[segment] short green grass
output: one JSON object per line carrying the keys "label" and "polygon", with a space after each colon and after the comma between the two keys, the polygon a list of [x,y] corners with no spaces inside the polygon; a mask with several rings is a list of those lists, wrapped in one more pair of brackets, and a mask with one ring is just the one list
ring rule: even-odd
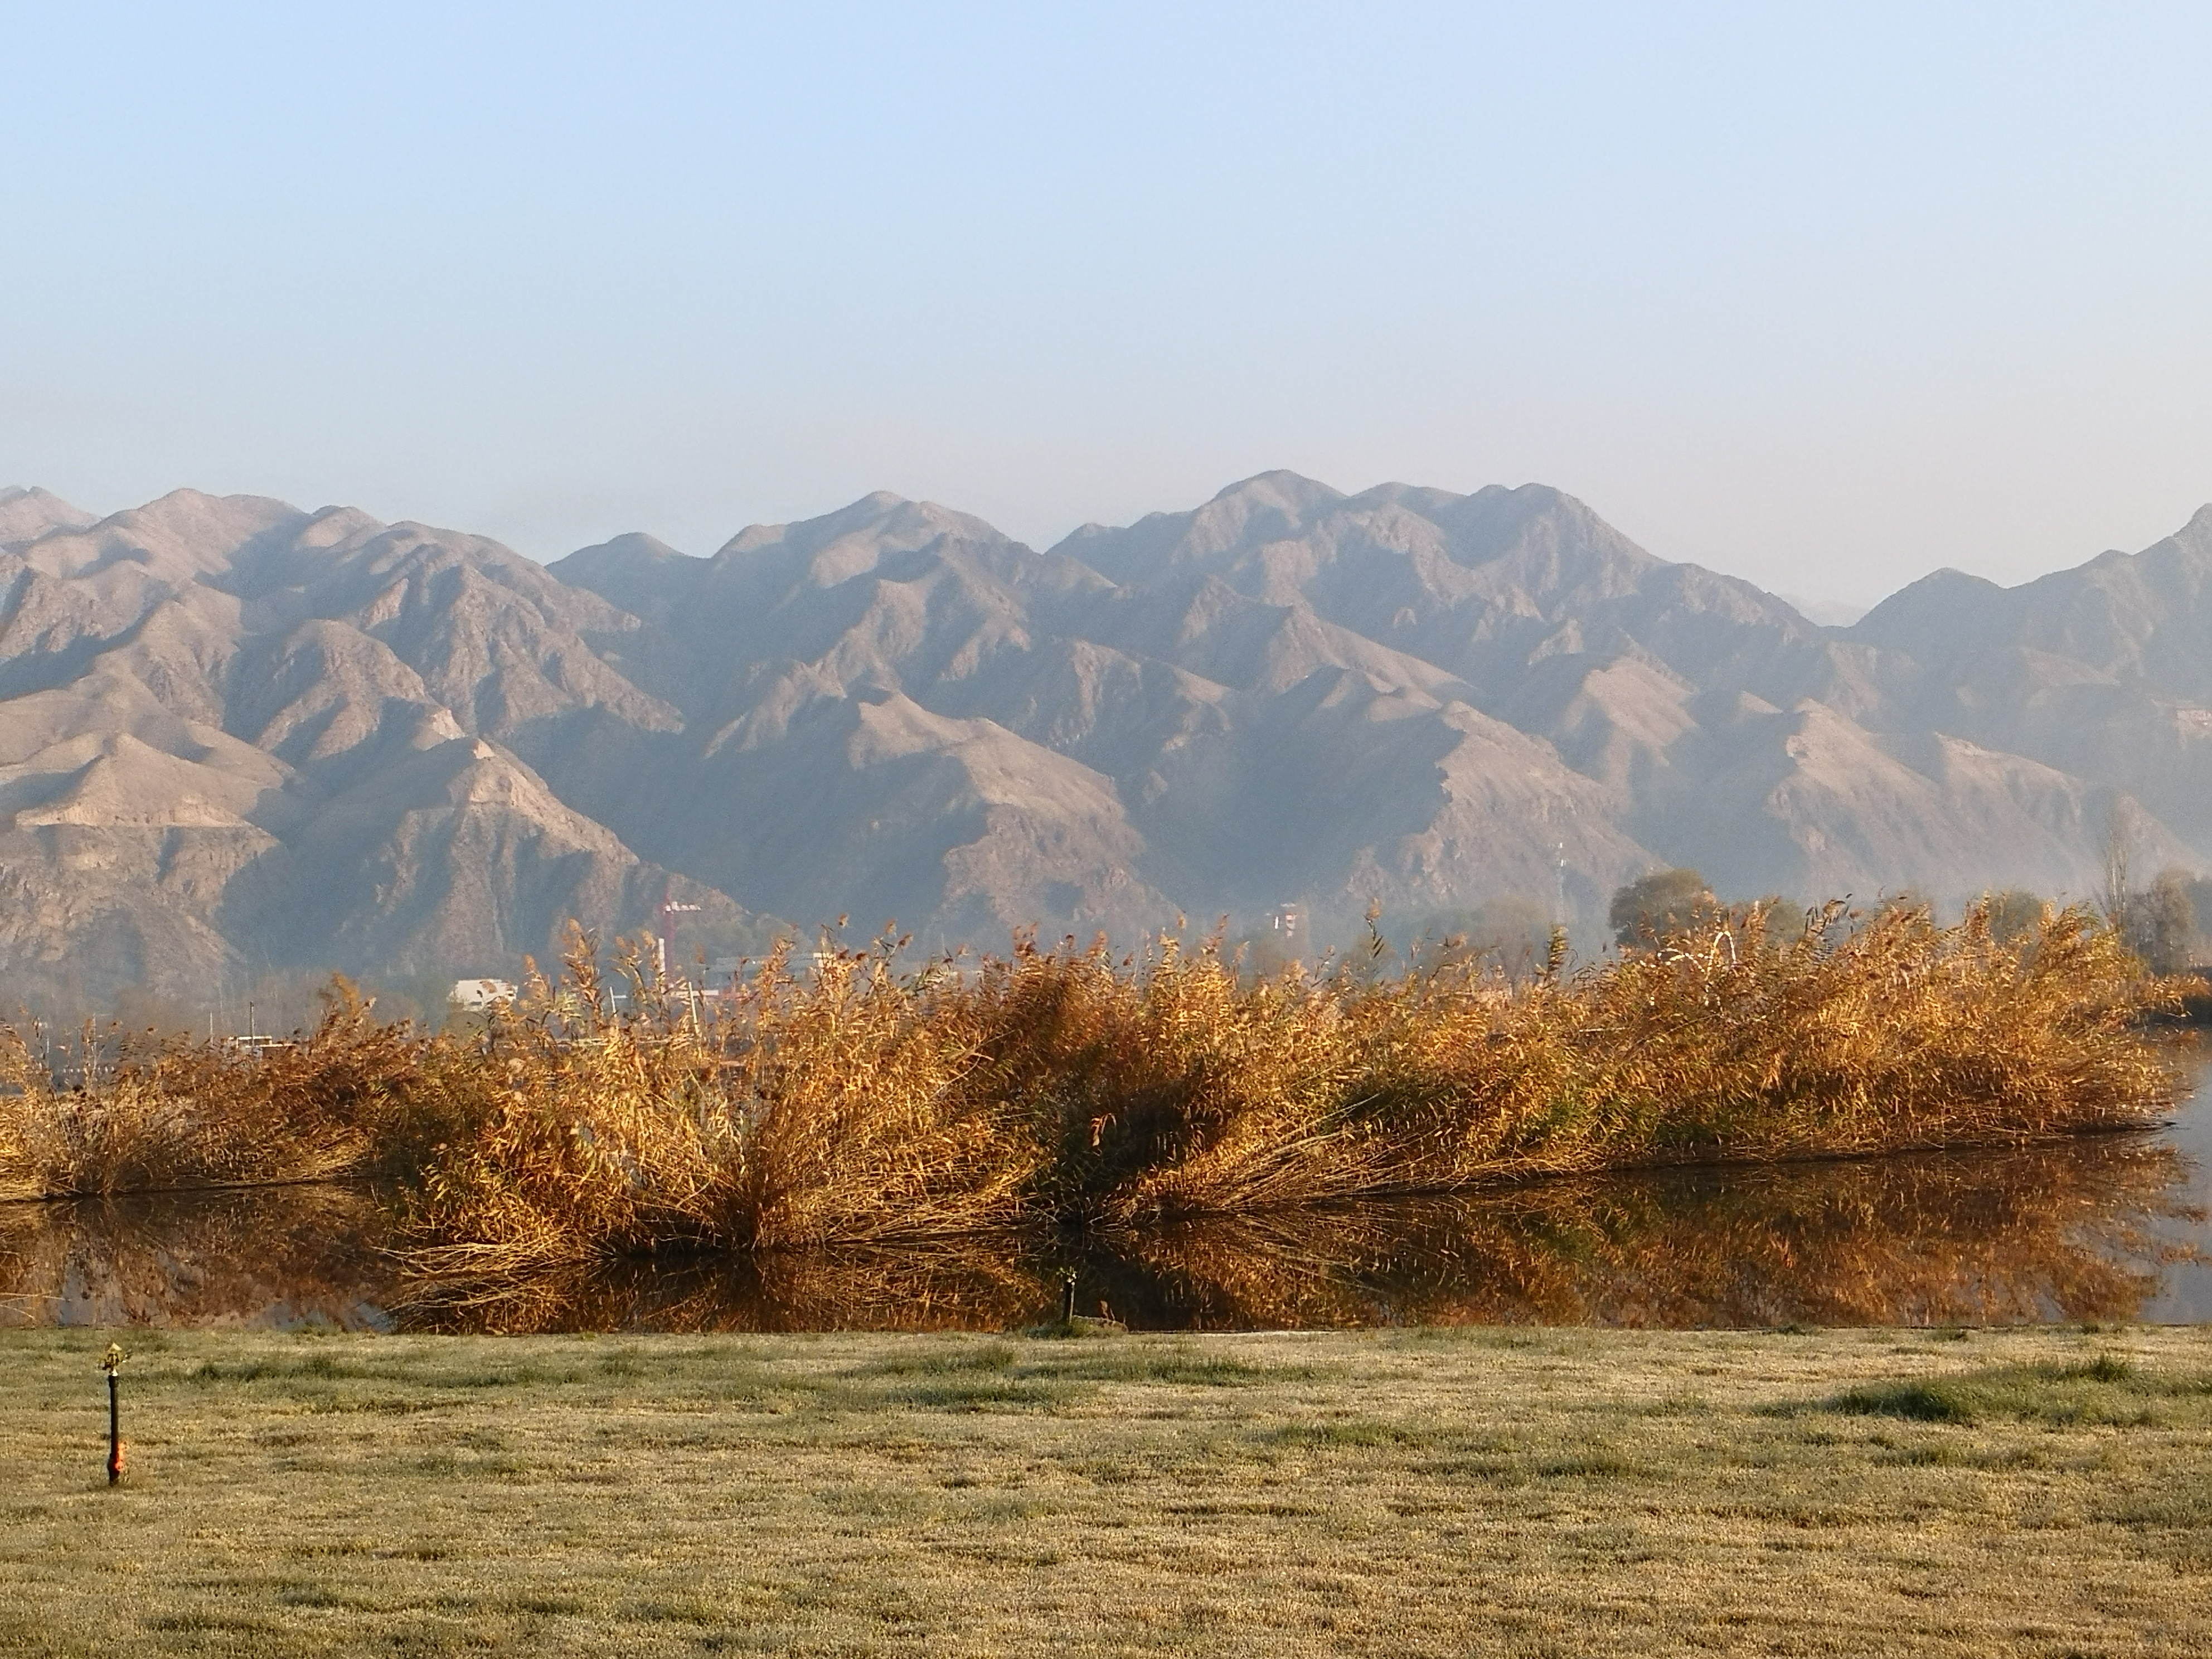
{"label": "short green grass", "polygon": [[11,1653],[1065,1654],[2200,1654],[2212,1645],[2212,1332],[2172,1330],[1647,1334],[1522,1328],[1054,1340],[980,1336],[400,1338],[225,1332],[124,1333],[128,1479],[105,1486],[102,1331],[0,1334],[0,1650]]}

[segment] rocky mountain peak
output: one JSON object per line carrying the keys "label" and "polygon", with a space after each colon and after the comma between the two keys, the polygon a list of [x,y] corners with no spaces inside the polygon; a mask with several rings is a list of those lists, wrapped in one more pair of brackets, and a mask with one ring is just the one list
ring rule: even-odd
{"label": "rocky mountain peak", "polygon": [[1750,583],[1651,556],[1571,495],[1538,483],[1455,492],[1395,483],[1349,495],[1291,472],[1265,472],[1185,510],[1081,530],[1042,556],[967,514],[880,491],[817,519],[748,527],[706,559],[633,532],[541,568],[489,538],[356,511],[184,491],[100,520],[27,489],[0,494],[0,958],[23,991],[165,976],[173,989],[234,980],[253,963],[486,974],[552,949],[568,915],[607,932],[650,923],[664,892],[695,903],[678,955],[723,954],[764,939],[763,913],[808,925],[839,913],[896,917],[932,945],[998,945],[1010,925],[1126,935],[1183,913],[1248,918],[1294,902],[1322,928],[1350,927],[1377,896],[1402,921],[1511,897],[1590,933],[1613,885],[1650,867],[1693,864],[1729,894],[1876,892],[1909,882],[1949,897],[2016,882],[2081,892],[2095,883],[2104,814],[2120,791],[2143,802],[2145,860],[2212,860],[2212,508],[2158,546],[2011,588],[1943,571],[1894,596],[1850,629],[1820,630]]}
{"label": "rocky mountain peak", "polygon": [[718,562],[727,562],[745,556],[763,555],[811,559],[829,555],[827,564],[838,567],[854,559],[916,550],[944,538],[1000,544],[1009,539],[982,520],[926,501],[915,501],[879,490],[837,511],[815,519],[784,524],[750,526],[732,538],[714,556]]}
{"label": "rocky mountain peak", "polygon": [[0,549],[31,540],[56,528],[82,528],[95,522],[98,517],[39,487],[0,486]]}
{"label": "rocky mountain peak", "polygon": [[1124,529],[1087,524],[1058,544],[1053,551],[1079,560],[1123,586],[1158,581],[1179,570],[1221,572],[1257,548],[1299,534],[1314,519],[1345,499],[1340,491],[1293,472],[1279,471],[1261,473],[1225,488],[1200,507],[1187,512],[1152,514]]}

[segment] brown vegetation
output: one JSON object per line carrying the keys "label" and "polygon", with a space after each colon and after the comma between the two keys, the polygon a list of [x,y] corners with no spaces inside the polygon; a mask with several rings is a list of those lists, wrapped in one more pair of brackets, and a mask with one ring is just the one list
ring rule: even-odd
{"label": "brown vegetation", "polygon": [[712,1012],[657,999],[655,986],[633,973],[634,1015],[609,1018],[586,952],[574,959],[565,988],[538,982],[501,1038],[511,1086],[472,1139],[435,1160],[412,1221],[425,1271],[502,1297],[542,1267],[674,1246],[744,1249],[937,1238],[1043,1215],[1111,1224],[1464,1188],[1507,1176],[1655,1164],[1820,1156],[2035,1139],[2139,1123],[2174,1098],[2176,1074],[2130,1024],[2147,988],[2118,941],[2081,911],[2051,915],[2032,937],[2001,945],[1979,912],[1945,930],[1918,912],[1889,911],[1854,933],[1830,909],[1782,939],[1756,912],[1707,938],[1512,987],[1459,957],[1379,980],[1349,967],[1249,982],[1218,949],[1162,938],[1142,959],[1027,945],[965,976],[946,965],[902,978],[886,950],[826,953],[802,981],[777,957],[733,1001]]}
{"label": "brown vegetation", "polygon": [[364,1173],[480,1115],[481,1068],[473,1054],[404,1025],[380,1023],[347,981],[337,978],[325,994],[325,1014],[315,1029],[289,1042],[252,1046],[226,1038],[202,1043],[186,1036],[85,1030],[56,1057],[12,1028],[0,1027],[0,1199],[80,1197],[315,1181]]}
{"label": "brown vegetation", "polygon": [[404,1165],[412,1176],[405,1226],[422,1272],[495,1293],[534,1270],[671,1249],[752,1250],[937,1239],[1043,1217],[1113,1224],[1462,1188],[1508,1177],[1644,1165],[1853,1155],[1916,1147],[2012,1143],[2143,1124],[2177,1097],[2179,1073],[2138,1025],[2157,994],[2114,933],[2082,909],[2046,914],[2032,933],[2002,940],[1978,909],[1949,929],[1911,908],[1854,920],[1832,906],[1785,930],[1762,909],[1567,975],[1559,960],[1518,985],[1449,950],[1386,978],[1351,962],[1255,981],[1218,946],[1162,937],[1139,957],[1021,941],[1008,958],[898,973],[895,944],[821,953],[804,976],[780,952],[727,998],[679,994],[627,957],[628,1002],[617,1004],[581,938],[559,982],[539,976],[477,1036],[432,1036],[378,1023],[342,986],[315,1034],[265,1054],[179,1042],[118,1057],[86,1092],[61,1091],[20,1039],[3,1055],[13,1094],[0,1100],[0,1183],[22,1195],[283,1180]]}

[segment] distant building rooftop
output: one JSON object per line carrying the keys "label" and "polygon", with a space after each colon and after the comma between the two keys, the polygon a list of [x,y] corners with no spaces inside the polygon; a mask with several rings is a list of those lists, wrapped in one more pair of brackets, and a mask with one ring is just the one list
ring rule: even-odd
{"label": "distant building rooftop", "polygon": [[495,978],[456,980],[448,996],[449,1006],[465,1011],[483,1011],[502,1002],[513,1002],[518,988],[513,982]]}

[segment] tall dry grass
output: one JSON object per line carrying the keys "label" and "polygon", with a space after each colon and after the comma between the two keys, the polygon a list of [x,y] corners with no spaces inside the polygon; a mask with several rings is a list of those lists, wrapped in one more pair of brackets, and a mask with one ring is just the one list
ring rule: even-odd
{"label": "tall dry grass", "polygon": [[2028,934],[1999,940],[1981,909],[1948,928],[1911,909],[1855,919],[1832,906],[1787,929],[1760,910],[1639,953],[1511,982],[1450,950],[1387,977],[1350,962],[1255,980],[1215,941],[1163,936],[1133,957],[1020,939],[1005,958],[901,973],[896,941],[818,954],[803,974],[780,951],[734,996],[704,1000],[660,982],[629,953],[618,1004],[581,934],[558,977],[532,974],[520,1000],[467,1039],[382,1024],[341,984],[316,1032],[266,1055],[179,1041],[124,1053],[83,1092],[62,1090],[22,1040],[0,1033],[0,1192],[33,1196],[308,1179],[384,1168],[407,1176],[404,1231],[416,1267],[466,1302],[547,1270],[657,1251],[893,1245],[1047,1219],[1110,1225],[1461,1188],[1530,1174],[2027,1141],[2145,1123],[2178,1097],[2179,1068],[2141,1027],[2160,994],[2117,937],[2083,909],[2048,913]]}
{"label": "tall dry grass", "polygon": [[2179,1069],[2139,1027],[2158,992],[2115,937],[2084,910],[2052,912],[2031,936],[2000,942],[1980,910],[1947,929],[1915,910],[1851,921],[1833,906],[1784,933],[1763,911],[1656,950],[1513,985],[1452,957],[1389,978],[1342,966],[1252,982],[1213,940],[1191,950],[1170,935],[1136,957],[1029,943],[974,971],[897,975],[889,950],[825,953],[803,978],[780,956],[732,1003],[708,1011],[670,999],[630,962],[632,1012],[615,1018],[582,950],[559,985],[540,978],[493,1036],[507,1085],[494,1115],[434,1160],[410,1221],[423,1270],[493,1287],[547,1266],[668,1248],[757,1249],[937,1237],[1044,1218],[1109,1225],[1460,1188],[1516,1176],[1693,1162],[1783,1159],[2037,1139],[2145,1124],[2178,1098]]}
{"label": "tall dry grass", "polygon": [[[342,978],[332,980],[318,1027],[290,1044],[252,1049],[234,1042],[86,1028],[57,1060],[12,1027],[0,1027],[0,1199],[73,1198],[319,1181],[367,1173],[425,1148],[478,1121],[483,1087],[477,1059],[455,1044],[374,1018],[371,1006]],[[64,1086],[57,1073],[81,1079]]]}
{"label": "tall dry grass", "polygon": [[[1453,965],[1387,981],[1289,980],[1241,995],[1217,958],[1168,973],[1166,1038],[1135,1050],[1157,1066],[1179,1047],[1183,1060],[1150,1080],[1166,1108],[1140,1131],[1158,1149],[1097,1193],[1114,1219],[1265,1208],[1279,1203],[1456,1189],[1485,1179],[1646,1164],[1841,1156],[1911,1148],[2014,1142],[2143,1123],[2177,1099],[2181,1080],[2168,1055],[2140,1036],[2140,1012],[2160,995],[2118,939],[2083,908],[2051,913],[2031,937],[2000,943],[1980,908],[1947,929],[1917,909],[1887,911],[1856,927],[1834,905],[1780,933],[1771,912],[1754,909],[1712,931],[1514,989]],[[1123,1016],[1140,1029],[1158,994],[1150,986]]]}
{"label": "tall dry grass", "polygon": [[482,1051],[499,1087],[470,1139],[435,1149],[409,1221],[425,1274],[497,1288],[518,1275],[562,1263],[672,1247],[752,1249],[832,1243],[880,1243],[986,1229],[1017,1217],[1040,1174],[1043,1153],[1014,1104],[973,1085],[982,1057],[957,981],[893,972],[893,947],[822,953],[806,980],[795,977],[781,947],[745,988],[708,1012],[646,973],[635,951],[623,957],[627,1008],[618,1014],[599,975],[594,946],[580,935],[558,982],[532,972],[517,1008],[494,1018]]}

